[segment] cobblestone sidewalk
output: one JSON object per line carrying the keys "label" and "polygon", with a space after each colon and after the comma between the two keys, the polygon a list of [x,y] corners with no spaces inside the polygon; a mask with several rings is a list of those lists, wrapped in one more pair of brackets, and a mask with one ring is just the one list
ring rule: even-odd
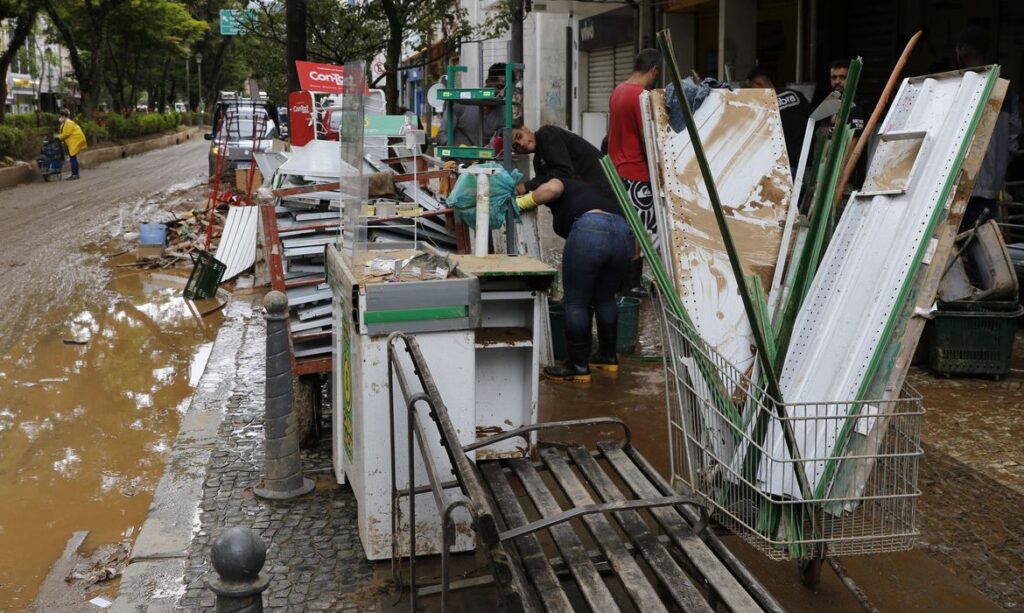
{"label": "cobblestone sidewalk", "polygon": [[272,579],[263,601],[269,611],[325,610],[338,611],[379,611],[379,593],[387,587],[374,581],[371,565],[364,558],[356,525],[356,501],[350,489],[335,485],[328,448],[303,452],[303,467],[318,484],[313,494],[287,502],[269,502],[255,497],[252,490],[262,479],[263,439],[263,396],[265,356],[265,323],[260,315],[249,319],[230,396],[219,431],[219,444],[213,453],[204,484],[198,527],[185,566],[186,591],[177,604],[179,609],[191,611],[214,610],[214,596],[203,584],[208,573],[213,573],[209,558],[211,544],[221,529],[232,526],[253,528],[269,547],[264,570]]}

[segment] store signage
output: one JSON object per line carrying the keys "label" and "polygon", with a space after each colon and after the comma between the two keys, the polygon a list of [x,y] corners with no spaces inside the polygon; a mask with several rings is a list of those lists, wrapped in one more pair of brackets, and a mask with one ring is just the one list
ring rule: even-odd
{"label": "store signage", "polygon": [[296,91],[289,94],[289,141],[294,146],[303,146],[315,138],[315,130],[313,113],[314,105],[312,94],[308,91]]}
{"label": "store signage", "polygon": [[580,51],[587,51],[610,47],[633,41],[634,37],[634,10],[627,7],[580,20],[578,32]]}
{"label": "store signage", "polygon": [[345,68],[341,66],[296,60],[296,64],[300,86],[305,90],[316,93],[343,94],[346,86],[345,75]]}

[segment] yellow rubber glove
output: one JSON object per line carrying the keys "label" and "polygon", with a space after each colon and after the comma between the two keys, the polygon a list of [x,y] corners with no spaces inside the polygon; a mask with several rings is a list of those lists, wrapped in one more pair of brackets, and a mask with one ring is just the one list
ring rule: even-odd
{"label": "yellow rubber glove", "polygon": [[516,198],[516,204],[520,211],[523,211],[535,208],[539,205],[534,199],[532,191]]}

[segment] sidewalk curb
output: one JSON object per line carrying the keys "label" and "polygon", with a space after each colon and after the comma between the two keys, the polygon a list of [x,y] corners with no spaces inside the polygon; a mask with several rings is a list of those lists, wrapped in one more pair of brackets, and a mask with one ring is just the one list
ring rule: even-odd
{"label": "sidewalk curb", "polygon": [[225,415],[225,406],[233,392],[233,376],[251,318],[256,316],[250,303],[244,299],[228,304],[225,320],[217,336],[205,369],[197,385],[188,409],[183,417],[175,443],[122,577],[117,597],[110,611],[172,611],[186,588],[183,582],[185,568],[194,534],[199,525],[200,505],[203,498],[203,487],[212,453],[217,449],[219,427]]}
{"label": "sidewalk curb", "polygon": [[[196,127],[191,127],[183,131],[167,135],[163,135],[142,141],[122,145],[118,145],[91,150],[87,150],[78,155],[81,168],[90,168],[109,161],[120,159],[154,150],[176,145],[190,140],[200,134],[200,129]],[[20,163],[13,166],[0,169],[0,189],[10,188],[15,186],[40,180],[42,176],[34,165],[29,163]]]}

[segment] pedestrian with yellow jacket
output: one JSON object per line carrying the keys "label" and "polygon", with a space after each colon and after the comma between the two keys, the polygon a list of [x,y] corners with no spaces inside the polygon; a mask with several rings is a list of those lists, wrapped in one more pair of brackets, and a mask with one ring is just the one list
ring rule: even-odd
{"label": "pedestrian with yellow jacket", "polygon": [[80,126],[69,117],[69,113],[66,109],[62,109],[59,118],[60,126],[59,137],[64,143],[67,148],[70,160],[71,170],[70,180],[75,180],[79,179],[79,166],[77,157],[78,153],[87,148],[87,143],[85,135]]}

